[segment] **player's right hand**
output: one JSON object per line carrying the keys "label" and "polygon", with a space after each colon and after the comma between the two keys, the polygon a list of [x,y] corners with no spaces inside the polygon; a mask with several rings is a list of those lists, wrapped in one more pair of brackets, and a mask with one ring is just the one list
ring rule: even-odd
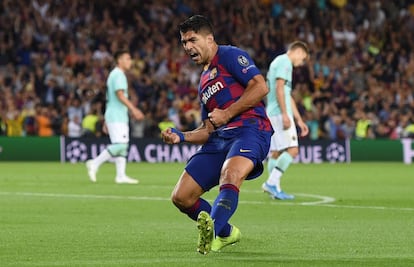
{"label": "player's right hand", "polygon": [[291,124],[291,122],[288,115],[287,114],[283,114],[282,117],[283,129],[286,130],[290,128]]}
{"label": "player's right hand", "polygon": [[180,143],[180,137],[175,133],[173,133],[171,128],[167,128],[165,131],[161,132],[161,135],[164,142],[168,144],[176,144]]}

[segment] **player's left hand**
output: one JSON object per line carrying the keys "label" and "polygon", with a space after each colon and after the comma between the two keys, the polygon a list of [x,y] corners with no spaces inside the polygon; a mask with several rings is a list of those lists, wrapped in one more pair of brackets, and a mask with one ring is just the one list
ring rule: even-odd
{"label": "player's left hand", "polygon": [[309,132],[309,128],[308,127],[303,121],[299,121],[298,124],[299,129],[300,127],[300,136],[302,137],[306,136]]}
{"label": "player's left hand", "polygon": [[212,112],[208,113],[208,116],[210,121],[216,128],[226,124],[230,119],[230,116],[226,110],[215,108]]}
{"label": "player's left hand", "polygon": [[144,115],[142,111],[140,109],[134,108],[131,112],[133,117],[137,120],[143,120],[145,116]]}

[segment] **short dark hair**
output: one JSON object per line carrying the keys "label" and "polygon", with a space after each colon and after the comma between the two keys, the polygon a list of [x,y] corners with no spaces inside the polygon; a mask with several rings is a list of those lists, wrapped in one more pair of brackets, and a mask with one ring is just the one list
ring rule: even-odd
{"label": "short dark hair", "polygon": [[118,63],[118,59],[124,54],[128,54],[130,53],[128,49],[119,49],[121,50],[117,50],[114,54],[114,59],[116,63]]}
{"label": "short dark hair", "polygon": [[203,31],[207,33],[215,35],[214,34],[213,27],[209,20],[205,17],[201,15],[195,15],[190,17],[183,22],[178,26],[180,32],[185,33],[189,31],[193,31],[196,33]]}
{"label": "short dark hair", "polygon": [[303,50],[305,53],[309,55],[310,52],[308,47],[306,43],[301,41],[295,41],[293,42],[289,45],[288,50],[294,50],[299,48]]}

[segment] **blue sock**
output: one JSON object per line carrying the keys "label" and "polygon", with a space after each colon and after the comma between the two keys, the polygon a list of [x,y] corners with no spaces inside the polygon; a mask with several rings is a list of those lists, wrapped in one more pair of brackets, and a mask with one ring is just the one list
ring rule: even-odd
{"label": "blue sock", "polygon": [[214,227],[216,235],[224,237],[230,234],[231,227],[228,222],[230,218],[234,213],[238,205],[239,189],[235,186],[231,184],[225,184],[220,186],[220,192],[215,201],[211,212],[211,216],[214,221]]}
{"label": "blue sock", "polygon": [[228,237],[230,235],[232,227],[229,223],[226,223],[218,234],[219,237]]}
{"label": "blue sock", "polygon": [[209,213],[211,212],[211,205],[205,200],[201,198],[199,198],[194,205],[190,208],[181,210],[181,212],[182,212],[188,215],[192,220],[196,221],[199,213],[202,211],[205,211]]}

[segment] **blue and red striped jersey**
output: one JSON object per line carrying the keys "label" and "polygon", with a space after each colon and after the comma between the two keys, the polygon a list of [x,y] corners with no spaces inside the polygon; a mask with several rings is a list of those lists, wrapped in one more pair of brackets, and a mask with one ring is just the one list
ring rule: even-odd
{"label": "blue and red striped jersey", "polygon": [[[202,72],[198,89],[198,92],[201,103],[202,113],[202,120],[208,119],[208,113],[214,110],[214,108],[225,109],[240,98],[244,91],[249,81],[256,75],[261,74],[254,62],[248,54],[248,53],[236,47],[220,45],[217,53],[210,64],[208,69]],[[261,130],[268,131],[272,131],[271,124],[266,114],[264,102],[262,100],[253,107],[233,118],[224,127],[242,127],[240,126],[257,127]]]}

